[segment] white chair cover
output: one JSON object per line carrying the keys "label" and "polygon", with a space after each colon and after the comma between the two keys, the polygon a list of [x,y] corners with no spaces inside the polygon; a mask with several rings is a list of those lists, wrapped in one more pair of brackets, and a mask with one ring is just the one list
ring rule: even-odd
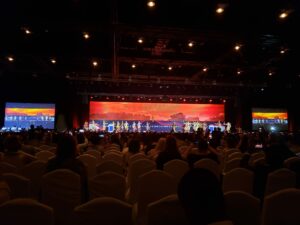
{"label": "white chair cover", "polygon": [[215,174],[218,179],[220,179],[220,165],[216,162],[214,160],[208,159],[203,159],[196,161],[194,164],[194,168],[201,168],[206,169],[210,171]]}
{"label": "white chair cover", "polygon": [[121,175],[125,174],[124,173],[124,169],[121,165],[117,163],[113,160],[105,160],[107,161],[102,161],[101,163],[96,166],[96,172],[97,174],[101,174],[101,173],[110,171],[113,172],[117,173]]}
{"label": "white chair cover", "polygon": [[247,193],[252,194],[253,190],[253,187],[254,175],[252,171],[242,168],[237,168],[232,170],[223,176],[223,181],[222,186],[224,194],[225,193],[229,191],[243,191]]}
{"label": "white chair cover", "polygon": [[94,156],[97,160],[97,164],[101,162],[101,159],[102,157],[100,152],[96,150],[89,150],[84,153],[92,156]]}
{"label": "white chair cover", "polygon": [[17,174],[18,172],[18,171],[17,167],[9,163],[5,162],[0,162],[0,175],[4,173],[13,173]]}
{"label": "white chair cover", "polygon": [[148,204],[158,200],[169,195],[177,193],[177,184],[174,177],[163,171],[159,170],[154,170],[144,174],[138,178],[138,188],[137,203],[134,208],[134,212],[137,216],[137,224],[145,224],[146,220],[146,212]]}
{"label": "white chair cover", "polygon": [[163,170],[168,173],[172,175],[175,179],[177,183],[178,183],[184,174],[189,170],[189,166],[187,162],[182,160],[176,159],[174,159],[164,164]]}
{"label": "white chair cover", "polygon": [[31,196],[37,199],[39,198],[40,191],[41,185],[41,179],[44,174],[45,174],[46,164],[44,161],[37,160],[25,166],[22,171],[23,176],[27,178],[31,181],[31,185],[30,196]]}
{"label": "white chair cover", "polygon": [[284,168],[280,169],[279,169],[269,174],[267,179],[265,192],[265,196],[266,196],[273,193],[283,189],[296,187],[296,174],[292,171],[288,169]]}
{"label": "white chair cover", "polygon": [[42,177],[41,202],[53,208],[55,213],[56,224],[70,224],[73,210],[75,206],[79,205],[81,202],[81,187],[80,176],[72,171],[65,169],[60,169],[52,171],[46,174]]}
{"label": "white chair cover", "polygon": [[31,183],[30,185],[30,180],[23,176],[17,174],[11,173],[4,173],[2,176],[2,177],[7,183],[10,188],[11,192],[11,198],[26,198],[30,196],[30,189]]}
{"label": "white chair cover", "polygon": [[299,214],[300,210],[300,190],[292,188],[291,189],[287,189],[279,191],[268,196],[264,200],[264,204],[262,214],[262,225],[300,225],[300,218]]}
{"label": "white chair cover", "polygon": [[15,199],[6,202],[0,206],[0,224],[7,225],[30,225],[54,225],[54,218],[53,209],[32,199]]}
{"label": "white chair cover", "polygon": [[147,159],[139,159],[131,164],[128,169],[128,173],[127,180],[128,191],[126,195],[127,200],[132,203],[136,202],[137,198],[137,191],[138,187],[137,186],[138,177],[156,168],[156,164],[154,161]]}
{"label": "white chair cover", "polygon": [[127,203],[114,198],[108,197],[104,197],[100,198],[97,198],[75,208],[74,213],[75,211],[75,215],[76,223],[74,224],[81,225],[132,225],[132,206]]}
{"label": "white chair cover", "polygon": [[47,150],[43,150],[41,151],[36,153],[36,155],[35,155],[37,159],[38,160],[46,162],[51,158],[55,156],[55,154],[54,153]]}
{"label": "white chair cover", "polygon": [[88,188],[89,186],[90,199],[92,199],[100,197],[113,197],[124,201],[125,199],[125,194],[126,184],[125,177],[119,174],[112,172],[104,172],[92,178],[89,182]]}
{"label": "white chair cover", "polygon": [[180,203],[176,194],[174,194],[165,197],[157,201],[148,204],[147,209],[147,217],[146,215],[147,220],[146,224],[149,225],[188,225],[188,223],[184,210],[180,204]]}
{"label": "white chair cover", "polygon": [[224,195],[226,206],[226,211],[229,218],[233,223],[235,225],[260,225],[260,200],[249,194],[241,191],[230,191],[232,192],[228,192]]}
{"label": "white chair cover", "polygon": [[95,176],[96,174],[96,168],[97,162],[97,158],[91,155],[87,154],[84,154],[77,157],[82,163],[83,161],[83,163],[87,169],[87,173],[89,178],[91,178]]}

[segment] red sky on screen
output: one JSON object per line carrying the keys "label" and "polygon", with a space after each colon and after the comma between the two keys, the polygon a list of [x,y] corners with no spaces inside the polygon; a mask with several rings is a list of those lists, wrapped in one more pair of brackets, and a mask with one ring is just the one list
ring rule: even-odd
{"label": "red sky on screen", "polygon": [[25,116],[25,115],[30,116],[35,116],[39,114],[42,114],[48,116],[54,116],[55,114],[55,109],[51,108],[6,108],[5,113],[7,115],[12,116],[16,116],[20,115]]}
{"label": "red sky on screen", "polygon": [[171,120],[171,118],[184,116],[188,120],[196,120],[195,117],[201,121],[224,121],[224,104],[186,104],[164,103],[144,103],[122,102],[100,102],[90,101],[90,119],[93,120],[141,120],[141,118],[148,118],[151,120],[155,120],[166,121]]}
{"label": "red sky on screen", "polygon": [[288,114],[285,112],[277,112],[273,113],[257,112],[253,112],[252,114],[252,118],[255,119],[288,119]]}

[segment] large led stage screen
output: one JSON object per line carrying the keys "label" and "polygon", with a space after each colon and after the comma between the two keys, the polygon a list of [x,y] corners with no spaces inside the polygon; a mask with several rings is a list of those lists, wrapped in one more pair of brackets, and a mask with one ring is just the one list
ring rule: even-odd
{"label": "large led stage screen", "polygon": [[197,131],[199,127],[204,129],[213,127],[220,121],[224,121],[224,104],[190,104],[168,103],[153,103],[131,102],[106,102],[90,101],[90,129],[113,132],[145,132],[149,131],[162,132],[170,132],[171,130],[175,132],[190,132]]}
{"label": "large led stage screen", "polygon": [[252,129],[255,130],[264,129],[264,130],[273,132],[274,131],[287,131],[288,129],[288,114],[286,109],[280,109],[260,108],[253,108],[252,111]]}
{"label": "large led stage screen", "polygon": [[32,124],[35,128],[39,126],[48,129],[54,129],[55,117],[55,104],[41,103],[14,103],[8,102],[10,103],[6,103],[5,110],[5,121],[4,125],[6,129],[10,130],[29,129]]}

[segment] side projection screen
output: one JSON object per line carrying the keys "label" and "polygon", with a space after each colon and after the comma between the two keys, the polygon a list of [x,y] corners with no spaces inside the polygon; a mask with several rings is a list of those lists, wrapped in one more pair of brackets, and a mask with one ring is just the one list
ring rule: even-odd
{"label": "side projection screen", "polygon": [[168,103],[152,103],[130,102],[104,102],[90,101],[90,129],[114,132],[114,131],[121,132],[144,132],[148,131],[165,132],[169,132],[173,127],[176,132],[191,132],[200,128],[212,126],[219,121],[224,121],[224,104],[190,104]]}
{"label": "side projection screen", "polygon": [[55,117],[55,104],[35,103],[6,103],[5,112],[5,121],[4,125],[6,129],[14,130],[15,129],[29,129],[32,124],[35,127],[40,126],[46,129],[54,129]]}
{"label": "side projection screen", "polygon": [[252,111],[252,128],[253,130],[264,129],[268,131],[284,131],[288,130],[288,114],[286,109],[278,109],[258,108],[253,108]]}

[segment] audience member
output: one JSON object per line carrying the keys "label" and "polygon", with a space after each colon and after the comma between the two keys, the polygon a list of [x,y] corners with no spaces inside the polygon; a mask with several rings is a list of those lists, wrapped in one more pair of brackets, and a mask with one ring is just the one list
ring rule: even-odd
{"label": "audience member", "polygon": [[[190,225],[207,225],[213,223],[217,225],[219,222],[223,224],[231,224],[227,219],[225,211],[225,203],[223,193],[219,181],[215,175],[208,170],[196,168],[189,171],[183,176],[179,183],[178,188],[178,196],[179,200],[185,211],[188,220]],[[229,223],[224,223],[225,220]]]}

